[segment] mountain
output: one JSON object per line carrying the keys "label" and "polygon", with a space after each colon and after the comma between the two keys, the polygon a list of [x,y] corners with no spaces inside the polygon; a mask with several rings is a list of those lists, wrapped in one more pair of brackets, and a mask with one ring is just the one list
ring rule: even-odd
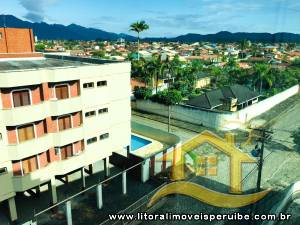
{"label": "mountain", "polygon": [[[66,26],[59,24],[48,24],[43,22],[39,23],[33,23],[26,21],[21,20],[11,15],[6,15],[5,18],[7,27],[24,28],[32,28],[35,35],[40,39],[47,39],[56,40],[60,39],[69,40],[94,40],[98,39],[103,40],[116,40],[119,38],[124,38],[128,41],[132,41],[136,40],[136,37],[122,33],[120,34],[104,31],[100,29],[88,28],[74,24]],[[172,38],[144,38],[143,41],[163,41],[196,42],[200,41],[219,42],[234,42],[243,40],[247,39],[246,40],[272,43],[273,42],[300,42],[300,34],[286,33],[284,32],[272,34],[268,33],[249,33],[243,32],[233,33],[226,31],[222,31],[215,34],[208,34],[204,35],[191,33]],[[4,16],[0,15],[0,18]]]}
{"label": "mountain", "polygon": [[[121,37],[127,40],[131,41],[137,39],[134,37],[129,35],[123,34],[118,34],[101,30],[100,29],[88,28],[74,24],[69,24],[71,25],[66,26],[59,24],[48,24],[43,22],[39,23],[33,23],[26,21],[21,20],[11,15],[5,15],[6,27],[23,28],[32,28],[35,36],[39,39],[62,40],[94,40],[98,39],[105,40],[116,40]],[[0,18],[4,17],[0,14]]]}
{"label": "mountain", "polygon": [[255,42],[266,42],[270,43],[275,42],[300,42],[300,35],[298,34],[288,33],[284,33],[284,32],[272,34],[268,33],[249,33],[243,32],[231,33],[226,31],[222,31],[215,34],[209,34],[205,35],[197,34],[188,34],[180,36],[172,39],[175,41],[193,42],[200,41],[221,42],[235,42],[243,40],[249,40]]}

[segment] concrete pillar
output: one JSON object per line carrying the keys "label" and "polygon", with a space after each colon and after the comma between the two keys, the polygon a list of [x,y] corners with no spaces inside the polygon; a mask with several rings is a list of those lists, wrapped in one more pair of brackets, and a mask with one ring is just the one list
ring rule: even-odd
{"label": "concrete pillar", "polygon": [[109,157],[106,157],[104,160],[104,167],[105,177],[109,177],[110,175],[109,161]]}
{"label": "concrete pillar", "polygon": [[141,181],[144,183],[149,180],[150,173],[149,175],[150,160],[148,159],[147,159],[141,164]]}
{"label": "concrete pillar", "polygon": [[15,198],[13,197],[8,199],[8,204],[9,208],[10,218],[12,222],[16,221],[18,219],[17,214],[16,206],[15,202]]}
{"label": "concrete pillar", "polygon": [[72,212],[71,205],[71,201],[67,201],[65,204],[66,209],[66,213],[67,225],[72,225]]}
{"label": "concrete pillar", "polygon": [[58,201],[56,187],[56,182],[54,177],[52,177],[50,182],[48,184],[48,190],[50,191],[51,197],[51,204],[53,205],[57,203]]}
{"label": "concrete pillar", "polygon": [[83,191],[86,187],[86,184],[84,172],[84,168],[81,168],[81,172],[82,186]]}
{"label": "concrete pillar", "polygon": [[96,191],[97,197],[97,205],[98,209],[101,209],[103,206],[102,190],[102,184],[98,184],[100,185],[97,185]]}
{"label": "concrete pillar", "polygon": [[125,196],[127,193],[127,181],[126,177],[127,179],[126,175],[126,171],[125,170],[122,174],[122,191]]}

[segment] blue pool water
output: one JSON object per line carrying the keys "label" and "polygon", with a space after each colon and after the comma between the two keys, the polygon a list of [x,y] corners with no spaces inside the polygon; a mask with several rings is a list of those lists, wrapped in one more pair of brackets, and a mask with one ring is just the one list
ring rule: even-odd
{"label": "blue pool water", "polygon": [[133,135],[131,135],[131,151],[134,151],[151,143],[151,141],[147,140],[137,136]]}

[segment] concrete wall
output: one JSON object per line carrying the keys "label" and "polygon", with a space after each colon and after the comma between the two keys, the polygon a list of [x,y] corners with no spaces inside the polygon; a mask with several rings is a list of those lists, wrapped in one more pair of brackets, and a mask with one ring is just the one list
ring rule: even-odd
{"label": "concrete wall", "polygon": [[[257,103],[248,107],[237,112],[224,112],[214,111],[210,110],[198,109],[194,107],[183,105],[177,105],[171,106],[171,117],[175,119],[205,126],[222,130],[230,130],[244,127],[247,122],[253,118],[267,111],[276,105],[299,92],[299,85],[296,85],[278,94]],[[168,106],[144,100],[137,100],[135,105],[137,110],[139,110],[147,112],[164,116],[168,117]]]}

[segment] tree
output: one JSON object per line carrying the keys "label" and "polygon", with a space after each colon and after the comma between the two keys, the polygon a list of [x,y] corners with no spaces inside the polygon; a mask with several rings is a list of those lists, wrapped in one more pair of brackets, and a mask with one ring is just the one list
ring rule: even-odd
{"label": "tree", "polygon": [[105,51],[99,50],[100,51],[96,51],[92,52],[92,56],[95,57],[100,58],[104,58],[105,56]]}
{"label": "tree", "polygon": [[174,90],[166,90],[159,92],[151,97],[151,99],[152,101],[167,105],[169,106],[172,105],[180,103],[182,100],[182,96],[180,91],[176,90],[172,89]]}
{"label": "tree", "polygon": [[156,94],[158,91],[158,82],[159,78],[162,74],[162,69],[163,65],[160,59],[160,56],[158,55],[153,57],[152,58],[152,59],[146,63],[145,67],[145,71],[148,75],[148,76],[152,78],[153,83],[155,86]]}
{"label": "tree", "polygon": [[297,130],[292,133],[292,137],[294,141],[295,144],[299,146],[300,146],[300,126]]}
{"label": "tree", "polygon": [[140,57],[139,52],[140,36],[140,33],[144,31],[149,29],[149,25],[144,21],[138,21],[130,25],[130,31],[132,31],[136,32],[138,36],[137,35],[138,45],[138,62]]}
{"label": "tree", "polygon": [[295,60],[292,60],[294,61],[290,64],[295,67],[300,67],[300,58],[296,58]]}
{"label": "tree", "polygon": [[45,45],[41,43],[35,45],[35,50],[38,51],[44,51],[45,49]]}
{"label": "tree", "polygon": [[255,89],[257,83],[259,82],[259,91],[260,95],[262,93],[263,83],[266,82],[271,88],[273,84],[273,80],[269,72],[271,68],[270,65],[266,64],[259,63],[254,65],[254,73],[255,73],[253,85]]}
{"label": "tree", "polygon": [[135,87],[134,90],[134,95],[136,99],[140,99],[145,100],[149,99],[152,95],[152,90],[151,88],[141,87]]}

